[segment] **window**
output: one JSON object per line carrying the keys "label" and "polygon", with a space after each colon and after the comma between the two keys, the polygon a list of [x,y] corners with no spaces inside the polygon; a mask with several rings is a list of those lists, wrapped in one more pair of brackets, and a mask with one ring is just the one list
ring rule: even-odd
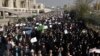
{"label": "window", "polygon": [[16,0],[14,0],[14,6],[16,9]]}
{"label": "window", "polygon": [[2,5],[4,6],[2,7],[8,7],[8,0],[4,0]]}
{"label": "window", "polygon": [[21,8],[24,8],[25,6],[25,2],[23,1],[21,1]]}
{"label": "window", "polygon": [[33,8],[36,9],[36,6],[34,4]]}

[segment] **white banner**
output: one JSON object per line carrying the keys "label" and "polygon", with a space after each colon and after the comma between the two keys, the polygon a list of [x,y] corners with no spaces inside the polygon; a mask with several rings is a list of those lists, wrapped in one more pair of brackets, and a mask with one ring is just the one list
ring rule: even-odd
{"label": "white banner", "polygon": [[93,52],[97,53],[100,53],[100,49],[94,48],[92,49],[91,50],[90,48],[89,53],[95,53]]}
{"label": "white banner", "polygon": [[37,42],[37,38],[35,37],[30,40],[31,42],[32,43]]}

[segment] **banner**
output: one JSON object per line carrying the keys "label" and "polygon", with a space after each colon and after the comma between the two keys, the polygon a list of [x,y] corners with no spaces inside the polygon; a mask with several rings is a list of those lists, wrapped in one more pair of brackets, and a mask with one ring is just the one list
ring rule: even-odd
{"label": "banner", "polygon": [[31,42],[32,43],[37,42],[37,38],[35,37],[30,40]]}

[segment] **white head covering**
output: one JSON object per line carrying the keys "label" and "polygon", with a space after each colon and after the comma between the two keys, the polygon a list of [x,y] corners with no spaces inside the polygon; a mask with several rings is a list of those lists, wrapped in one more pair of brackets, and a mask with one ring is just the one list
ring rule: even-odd
{"label": "white head covering", "polygon": [[39,23],[36,23],[36,25],[39,25]]}
{"label": "white head covering", "polygon": [[61,23],[62,22],[58,22],[59,26]]}
{"label": "white head covering", "polygon": [[52,28],[52,25],[49,25],[50,28]]}
{"label": "white head covering", "polygon": [[82,32],[83,33],[87,33],[87,30],[83,29]]}
{"label": "white head covering", "polygon": [[64,30],[64,33],[67,34],[68,34],[68,30]]}
{"label": "white head covering", "polygon": [[37,29],[37,27],[34,28]]}
{"label": "white head covering", "polygon": [[23,30],[23,34],[26,34],[25,30],[24,32]]}
{"label": "white head covering", "polygon": [[18,24],[15,25],[16,27],[21,25]]}

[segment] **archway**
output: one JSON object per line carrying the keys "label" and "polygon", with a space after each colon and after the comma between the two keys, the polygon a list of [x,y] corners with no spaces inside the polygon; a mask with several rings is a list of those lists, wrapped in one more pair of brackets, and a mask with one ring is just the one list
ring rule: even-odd
{"label": "archway", "polygon": [[3,4],[2,2],[3,7],[8,7],[8,1],[10,0],[3,0]]}

